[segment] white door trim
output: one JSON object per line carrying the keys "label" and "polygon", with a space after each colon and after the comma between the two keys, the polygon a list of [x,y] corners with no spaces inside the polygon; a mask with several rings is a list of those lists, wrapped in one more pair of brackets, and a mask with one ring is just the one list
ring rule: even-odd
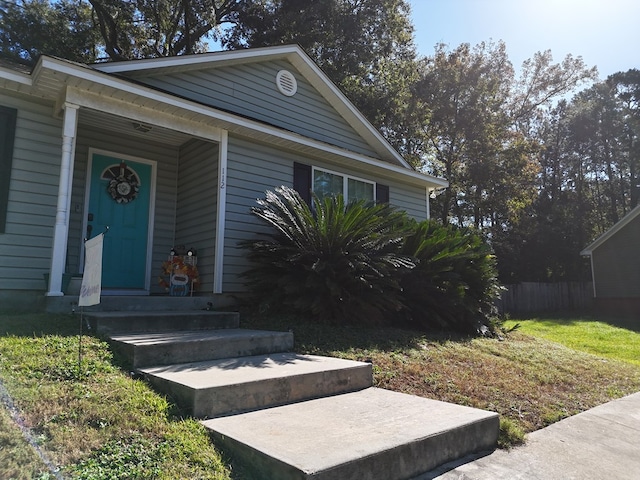
{"label": "white door trim", "polygon": [[[91,179],[93,163],[92,161],[95,154],[108,156],[128,161],[146,164],[151,166],[151,180],[148,219],[145,282],[144,291],[128,290],[119,291],[111,290],[108,291],[109,294],[149,294],[151,286],[151,275],[153,251],[153,236],[155,220],[155,207],[156,193],[157,171],[157,161],[147,159],[117,152],[90,147],[88,152],[87,167],[87,171],[85,185],[85,195],[83,213],[81,245],[84,245],[84,235],[86,234],[88,218],[91,189]],[[84,248],[81,248],[80,257],[80,273],[84,268]]]}

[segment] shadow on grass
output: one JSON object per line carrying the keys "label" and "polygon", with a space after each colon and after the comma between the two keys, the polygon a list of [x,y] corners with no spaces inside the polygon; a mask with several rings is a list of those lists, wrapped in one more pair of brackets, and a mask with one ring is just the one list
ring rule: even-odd
{"label": "shadow on grass", "polygon": [[[85,337],[95,337],[106,341],[107,339],[95,334],[89,327],[86,318],[79,313],[68,314],[9,312],[0,312],[0,337],[7,336],[36,338],[51,335],[66,337],[79,337],[80,333]],[[132,367],[131,362],[116,349],[110,348],[112,355],[112,364],[122,370],[131,374]]]}
{"label": "shadow on grass", "polygon": [[[22,313],[0,312],[0,336],[42,337],[48,335],[72,336],[80,334],[80,314],[62,314],[40,313]],[[83,328],[85,334],[87,333],[85,325]]]}
{"label": "shadow on grass", "polygon": [[[294,315],[275,315],[263,316],[251,310],[241,311],[241,328],[282,331],[292,331],[295,339],[295,351],[299,353],[327,355],[337,351],[346,351],[350,349],[368,350],[373,349],[390,352],[418,347],[426,341],[432,343],[444,343],[450,341],[463,343],[471,340],[471,337],[451,332],[432,331],[428,332],[402,327],[384,327],[349,325],[330,325],[309,321]],[[21,313],[5,313],[0,313],[0,336],[39,337],[54,335],[70,337],[80,335],[81,314]],[[127,372],[133,370],[130,362],[115,348],[111,348],[114,365]],[[85,319],[82,326],[83,336],[97,336],[89,330]]]}
{"label": "shadow on grass", "polygon": [[371,326],[364,326],[344,324],[340,325],[333,325],[314,322],[302,319],[298,316],[285,314],[262,316],[256,312],[245,311],[241,312],[241,327],[245,328],[294,332],[295,351],[299,353],[326,354],[337,351],[346,351],[350,349],[359,349],[364,350],[375,349],[388,352],[418,347],[426,341],[434,343],[444,343],[448,341],[465,342],[471,341],[471,337],[451,332],[442,332],[438,331],[426,332],[405,327]]}

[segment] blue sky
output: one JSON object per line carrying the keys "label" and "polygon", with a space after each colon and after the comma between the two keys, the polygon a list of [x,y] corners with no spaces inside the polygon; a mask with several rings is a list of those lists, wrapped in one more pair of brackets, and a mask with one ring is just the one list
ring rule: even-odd
{"label": "blue sky", "polygon": [[634,68],[640,69],[640,0],[410,0],[415,31],[415,39],[420,55],[432,55],[436,43],[446,43],[452,49],[463,43],[477,44],[482,41],[501,40],[505,42],[510,59],[516,68],[536,52],[550,49],[556,62],[560,62],[566,55],[581,56],[588,66],[597,66],[601,80],[613,73]]}

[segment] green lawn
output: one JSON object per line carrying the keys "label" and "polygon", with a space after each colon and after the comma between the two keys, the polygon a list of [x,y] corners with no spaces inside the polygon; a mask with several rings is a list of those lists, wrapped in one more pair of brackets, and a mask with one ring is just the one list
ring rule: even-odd
{"label": "green lawn", "polygon": [[[507,448],[522,441],[524,434],[618,397],[640,391],[639,332],[599,319],[573,318],[520,319],[521,328],[503,339],[462,337],[390,328],[373,328],[319,325],[291,317],[264,317],[243,312],[241,323],[245,327],[294,331],[296,352],[330,355],[373,362],[375,386],[383,388],[490,410],[501,414],[501,446]],[[184,417],[171,400],[153,391],[146,383],[131,377],[125,366],[114,357],[106,341],[85,335],[82,372],[78,373],[78,317],[66,315],[0,314],[0,380],[14,399],[23,421],[51,462],[61,468],[67,478],[100,479],[128,478],[250,480],[240,467],[233,465],[212,445],[204,428],[198,422]],[[0,404],[0,478],[49,479],[44,466],[4,408]]]}
{"label": "green lawn", "polygon": [[[84,336],[81,370],[78,363],[78,345],[79,317],[68,315],[25,314],[15,315],[0,314],[0,381],[9,392],[21,414],[23,424],[31,429],[32,434],[53,465],[59,467],[65,478],[100,479],[199,479],[226,480],[231,478],[227,463],[211,443],[204,427],[194,420],[182,417],[180,411],[163,396],[159,395],[142,381],[132,378],[113,356],[106,342],[91,336]],[[6,408],[0,407],[0,479],[16,479],[49,478],[41,463],[6,413]],[[1,461],[7,450],[13,462]]]}
{"label": "green lawn", "polygon": [[[523,328],[508,334],[504,340],[489,338],[466,338],[453,335],[430,334],[390,328],[362,328],[346,326],[328,327],[298,322],[294,319],[245,317],[243,324],[254,328],[293,329],[297,352],[329,355],[358,360],[372,361],[374,368],[374,384],[379,387],[498,412],[501,417],[501,431],[500,446],[507,448],[522,441],[523,434],[542,428],[559,420],[619,397],[640,391],[640,365],[627,362],[622,358],[602,358],[528,332]],[[622,338],[610,338],[610,350],[615,351],[620,342],[631,342],[638,337],[636,331],[625,329]],[[567,338],[584,335],[584,323],[577,321],[562,335]],[[525,324],[527,320],[519,320],[506,325]]]}
{"label": "green lawn", "polygon": [[521,332],[562,344],[572,349],[592,354],[601,357],[630,363],[640,366],[640,318],[636,321],[620,319],[595,318],[584,316],[571,318],[557,317],[541,317],[508,322],[509,327],[519,322]]}

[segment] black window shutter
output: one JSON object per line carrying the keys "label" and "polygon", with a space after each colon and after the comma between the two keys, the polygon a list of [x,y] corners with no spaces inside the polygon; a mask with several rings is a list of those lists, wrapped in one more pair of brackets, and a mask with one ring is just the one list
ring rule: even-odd
{"label": "black window shutter", "polygon": [[376,202],[379,203],[389,203],[389,186],[377,183],[376,186]]}
{"label": "black window shutter", "polygon": [[11,172],[15,132],[17,113],[16,109],[4,107],[0,106],[0,233],[5,233]]}
{"label": "black window shutter", "polygon": [[309,205],[311,205],[312,179],[312,166],[295,162],[294,163],[294,172],[293,187],[305,201]]}

